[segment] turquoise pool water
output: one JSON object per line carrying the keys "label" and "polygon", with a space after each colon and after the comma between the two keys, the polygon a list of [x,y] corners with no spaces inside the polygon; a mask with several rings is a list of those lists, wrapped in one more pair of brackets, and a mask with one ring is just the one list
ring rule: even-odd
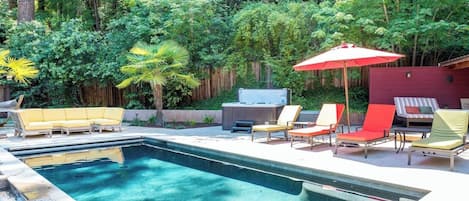
{"label": "turquoise pool water", "polygon": [[78,201],[111,200],[167,201],[192,200],[232,200],[251,201],[260,200],[264,201],[315,200],[420,200],[428,191],[342,175],[264,159],[252,158],[252,157],[149,138],[133,137],[128,138],[64,145],[48,145],[36,147],[29,147],[9,148],[8,151],[21,159],[54,184]]}
{"label": "turquoise pool water", "polygon": [[161,200],[175,201],[190,200],[266,200],[270,201],[279,200],[285,201],[311,199],[303,197],[302,190],[302,182],[291,180],[287,178],[266,174],[235,166],[205,160],[162,150],[142,145],[142,146],[123,147],[122,150],[125,160],[122,164],[108,160],[101,160],[90,162],[82,162],[56,166],[41,166],[35,170],[76,200],[81,201],[98,201],[107,200],[124,201],[136,200],[140,201]]}

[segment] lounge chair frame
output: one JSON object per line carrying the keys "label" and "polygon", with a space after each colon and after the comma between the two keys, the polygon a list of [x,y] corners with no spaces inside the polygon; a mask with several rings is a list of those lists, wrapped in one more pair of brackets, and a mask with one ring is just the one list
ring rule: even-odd
{"label": "lounge chair frame", "polygon": [[367,158],[368,149],[370,146],[371,145],[375,145],[385,143],[389,141],[394,139],[394,136],[389,135],[390,131],[389,130],[385,130],[384,132],[383,130],[383,136],[385,137],[372,140],[365,141],[353,140],[342,140],[336,139],[334,154],[337,154],[339,145],[340,146],[344,144],[342,143],[347,143],[354,144],[363,145],[364,149],[364,157]]}
{"label": "lounge chair frame", "polygon": [[[412,153],[417,151],[422,153],[425,156],[429,156],[445,158],[449,158],[450,160],[450,171],[454,170],[454,157],[465,151],[465,145],[467,144],[461,144],[463,145],[457,147],[450,150],[438,149],[433,148],[417,147],[409,147],[408,152],[408,163],[409,167],[411,165],[411,161]],[[464,143],[465,141],[465,136],[463,141]]]}

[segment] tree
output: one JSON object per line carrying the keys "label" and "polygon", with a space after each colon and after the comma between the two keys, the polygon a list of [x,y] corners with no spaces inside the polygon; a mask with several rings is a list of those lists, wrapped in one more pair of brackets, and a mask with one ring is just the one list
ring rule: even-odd
{"label": "tree", "polygon": [[18,17],[17,19],[18,23],[31,21],[34,20],[34,13],[35,9],[34,4],[34,0],[18,0]]}
{"label": "tree", "polygon": [[8,56],[9,54],[9,50],[4,50],[0,49],[0,75],[4,75],[9,79],[13,79],[18,82],[23,83],[29,83],[28,79],[33,78],[37,75],[39,71],[34,67],[34,63],[29,60],[25,58],[16,59]]}
{"label": "tree", "polygon": [[156,124],[161,126],[164,124],[164,120],[162,111],[163,107],[163,86],[167,83],[168,79],[175,79],[184,81],[189,86],[192,88],[197,86],[201,83],[191,74],[184,74],[184,71],[189,59],[189,53],[185,48],[173,41],[165,41],[157,45],[148,44],[141,42],[136,43],[130,51],[128,58],[129,64],[121,67],[121,72],[129,77],[116,86],[119,88],[124,88],[134,83],[149,83],[153,93],[154,103],[157,110],[157,120]]}

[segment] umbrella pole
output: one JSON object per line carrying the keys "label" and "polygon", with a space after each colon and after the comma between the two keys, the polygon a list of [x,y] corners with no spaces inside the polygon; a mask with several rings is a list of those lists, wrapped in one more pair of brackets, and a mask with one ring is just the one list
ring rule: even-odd
{"label": "umbrella pole", "polygon": [[350,132],[350,122],[349,109],[349,105],[348,88],[348,84],[347,71],[347,67],[345,61],[344,64],[343,72],[344,84],[345,91],[346,107],[346,117],[348,129],[349,134]]}

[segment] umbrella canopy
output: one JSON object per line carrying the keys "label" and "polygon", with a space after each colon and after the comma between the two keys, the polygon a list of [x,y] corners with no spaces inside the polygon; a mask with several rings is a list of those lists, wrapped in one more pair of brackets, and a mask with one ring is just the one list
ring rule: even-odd
{"label": "umbrella canopy", "polygon": [[328,51],[306,60],[300,63],[295,65],[294,68],[296,71],[317,70],[321,70],[343,68],[343,75],[345,92],[346,102],[346,110],[347,124],[350,128],[349,106],[348,95],[347,68],[350,67],[361,66],[384,63],[396,61],[398,59],[405,56],[399,54],[369,49],[357,47],[353,44],[343,43],[343,44]]}

